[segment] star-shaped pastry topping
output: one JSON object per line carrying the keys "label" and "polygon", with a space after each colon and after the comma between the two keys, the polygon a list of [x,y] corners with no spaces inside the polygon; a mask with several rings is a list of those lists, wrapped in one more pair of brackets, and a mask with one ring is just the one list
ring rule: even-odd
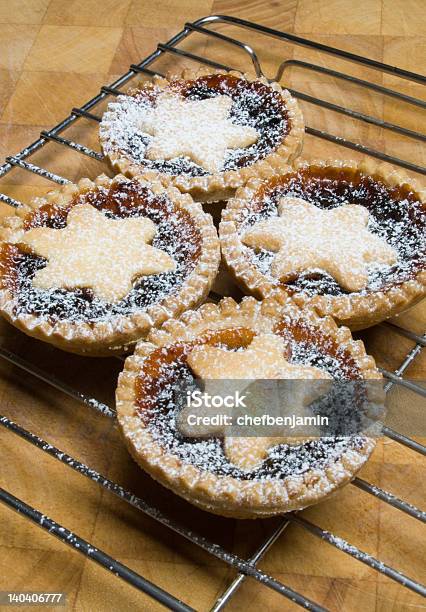
{"label": "star-shaped pastry topping", "polygon": [[[187,362],[194,374],[205,382],[205,390],[210,396],[229,392],[244,391],[256,380],[275,379],[280,380],[279,398],[279,407],[285,407],[287,414],[294,414],[298,416],[312,416],[312,412],[308,409],[308,405],[327,391],[331,376],[318,368],[289,363],[284,357],[286,346],[284,339],[274,334],[262,334],[255,337],[250,345],[245,350],[233,351],[218,347],[205,345],[194,348],[188,356]],[[243,470],[252,470],[266,458],[268,449],[281,443],[300,443],[290,436],[283,436],[281,427],[279,436],[262,437],[253,435],[249,437],[232,435],[238,429],[231,425],[189,424],[189,415],[210,416],[223,412],[217,408],[204,406],[197,408],[186,406],[179,415],[178,426],[183,435],[193,437],[218,436],[224,438],[224,452],[230,462]],[[255,396],[254,403],[250,406],[250,410],[265,412],[270,406],[268,400],[257,405],[260,396]],[[291,384],[296,380],[324,380],[324,384]],[[318,435],[318,430],[312,430],[308,435]],[[235,382],[226,385],[226,380]],[[219,385],[218,380],[225,381]]]}
{"label": "star-shaped pastry topping", "polygon": [[386,241],[368,230],[369,212],[364,206],[350,204],[327,210],[322,209],[300,198],[285,197],[280,200],[278,207],[279,217],[260,221],[244,233],[241,240],[247,245],[256,249],[264,249],[278,253],[272,262],[271,271],[272,275],[284,282],[293,279],[300,273],[307,270],[320,269],[328,273],[345,289],[352,292],[359,291],[368,285],[368,264],[394,264],[397,260],[397,253]]}
{"label": "star-shaped pastry topping", "polygon": [[156,106],[146,111],[138,127],[152,136],[146,150],[147,158],[153,160],[163,159],[164,160],[186,156],[204,168],[211,173],[216,173],[222,169],[226,154],[228,149],[247,147],[258,140],[258,132],[252,127],[234,124],[229,117],[233,100],[228,96],[222,94],[212,98],[201,100],[188,100],[175,94],[163,93],[158,96]]}
{"label": "star-shaped pastry topping", "polygon": [[109,218],[89,204],[78,204],[71,209],[68,215],[66,228],[60,229],[41,227],[29,229],[18,242],[30,248],[33,253],[47,259],[47,265],[36,272],[33,281],[33,286],[42,289],[64,288],[66,289],[89,288],[101,299],[108,302],[116,302],[125,297],[132,288],[132,283],[138,276],[156,274],[173,270],[175,266],[173,259],[166,253],[149,245],[156,232],[155,224],[149,219],[145,217],[121,219]]}

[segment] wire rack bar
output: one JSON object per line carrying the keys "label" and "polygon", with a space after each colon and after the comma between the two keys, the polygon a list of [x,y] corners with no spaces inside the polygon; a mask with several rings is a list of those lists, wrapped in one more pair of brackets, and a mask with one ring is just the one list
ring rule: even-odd
{"label": "wire rack bar", "polygon": [[[165,44],[158,44],[158,49],[164,52],[168,52],[183,57],[190,59],[196,62],[200,62],[200,56],[179,48]],[[216,69],[228,71],[232,68],[224,64],[203,57],[201,62],[207,65]]]}
{"label": "wire rack bar", "polygon": [[[420,510],[411,504],[405,502],[388,492],[357,477],[351,483],[366,492],[378,498],[388,504],[422,522],[426,522],[426,513]],[[246,578],[243,574],[239,574],[227,588],[218,598],[214,606],[210,612],[218,612],[223,609],[230,599],[240,587]],[[255,564],[261,559],[289,525],[290,521],[286,518],[257,551],[250,561]]]}
{"label": "wire rack bar", "polygon": [[106,86],[103,86],[100,88],[101,92],[105,93],[109,95],[117,96],[123,93],[122,91],[116,88],[114,88]]}
{"label": "wire rack bar", "polygon": [[76,151],[96,160],[101,161],[104,159],[104,156],[100,153],[93,150],[83,145],[62,137],[51,133],[47,131],[42,131],[40,134],[42,138],[44,138],[69,147]]}
{"label": "wire rack bar", "polygon": [[73,399],[95,410],[105,416],[115,418],[116,411],[102,402],[86,395],[68,385],[51,374],[46,372],[40,368],[5,348],[0,347],[0,357],[17,367],[30,374],[69,396]]}
{"label": "wire rack bar", "polygon": [[414,341],[423,347],[426,347],[426,335],[421,336],[411,331],[394,324],[388,321],[384,322],[380,324],[390,329],[396,333]]}
{"label": "wire rack bar", "polygon": [[72,469],[90,479],[163,525],[177,533],[240,572],[254,579],[308,610],[312,610],[316,612],[323,612],[325,609],[254,567],[251,563],[224,549],[220,546],[208,540],[163,514],[162,512],[148,504],[142,499],[76,459],[20,426],[5,416],[0,416],[0,425],[17,435]]}
{"label": "wire rack bar", "polygon": [[391,439],[424,456],[426,456],[426,447],[420,443],[402,434],[387,426],[382,426],[382,434]]}
{"label": "wire rack bar", "polygon": [[0,193],[0,201],[3,202],[8,205],[15,208],[19,208],[22,207],[22,202],[19,201],[11,197],[6,195],[7,194]]}
{"label": "wire rack bar", "polygon": [[[91,114],[89,110],[105,98],[106,94],[100,93],[78,109],[76,108],[72,110],[70,115],[61,122],[49,130],[49,134],[57,135],[75,122],[78,117],[95,118],[96,116]],[[15,162],[21,161],[33,154],[44,146],[48,141],[45,137],[41,137],[27,147],[23,149],[17,154],[11,158],[6,158],[6,163],[0,166],[0,178],[12,170],[13,165],[19,165]],[[118,86],[118,84],[127,82],[133,75],[133,71],[130,71],[114,82],[112,86]],[[19,166],[25,169],[30,169],[23,166]]]}
{"label": "wire rack bar", "polygon": [[[253,556],[248,561],[255,566],[264,556],[281,535],[291,522],[285,518],[264,542],[258,548]],[[239,574],[222,594],[218,598],[215,603],[210,612],[218,612],[223,609],[231,598],[236,592],[244,581],[246,577],[244,574]]]}
{"label": "wire rack bar", "polygon": [[326,530],[324,530],[298,515],[294,514],[289,514],[289,519],[317,537],[323,540],[350,556],[365,564],[412,591],[426,598],[426,587],[385,564],[374,557],[347,542],[343,539],[338,537]]}
{"label": "wire rack bar", "polygon": [[[405,384],[406,382],[402,377],[402,376],[408,367],[421,352],[422,348],[422,344],[416,344],[408,353],[405,358],[400,367],[393,373],[386,371],[384,375],[390,378],[389,382],[385,385],[384,389],[387,394],[395,383],[400,384],[402,380]],[[382,433],[391,439],[425,456],[426,456],[426,446],[386,426],[382,426]],[[418,393],[417,388],[411,390]]]}
{"label": "wire rack bar", "polygon": [[399,510],[420,521],[426,524],[426,512],[420,510],[413,505],[406,502],[398,498],[392,494],[358,477],[356,477],[352,482],[353,485],[366,492],[375,496],[379,499]]}
{"label": "wire rack bar", "polygon": [[280,65],[274,80],[280,81],[286,68],[294,66],[304,69],[320,73],[355,84],[379,93],[383,95],[395,98],[407,103],[426,109],[426,103],[424,101],[388,88],[332,69],[308,62],[292,59],[288,60],[284,60]]}
{"label": "wire rack bar", "polygon": [[157,71],[153,71],[153,70],[147,68],[145,65],[143,66],[136,64],[132,64],[131,63],[130,68],[133,72],[141,74],[144,74],[151,77],[158,76],[164,77],[165,75]]}
{"label": "wire rack bar", "polygon": [[224,35],[219,32],[202,27],[196,23],[186,23],[184,27],[188,27],[192,31],[200,33],[222,41],[238,47],[247,53],[250,57],[257,77],[265,76],[264,75],[257,55],[251,46],[247,44],[228,36]]}
{"label": "wire rack bar", "polygon": [[426,175],[426,168],[417,164],[409,162],[391,155],[386,154],[380,151],[366,146],[359,143],[355,143],[342,137],[333,135],[321,130],[307,126],[305,128],[306,133],[349,149],[369,156],[391,164],[397,165],[405,169],[415,172],[422,175]]}
{"label": "wire rack bar", "polygon": [[[391,379],[385,386],[385,391],[387,392],[391,389],[393,384],[395,383],[399,384],[399,382],[402,378],[402,376],[406,370],[411,364],[414,360],[421,352],[423,348],[421,344],[416,344],[409,352],[400,367],[392,374]],[[418,392],[417,390],[414,391]]]}
{"label": "wire rack bar", "polygon": [[33,173],[38,175],[51,181],[60,184],[66,184],[71,182],[67,179],[49,171],[34,164],[26,162],[17,157],[13,156],[9,156],[5,159],[10,165],[15,166]]}
{"label": "wire rack bar", "polygon": [[426,388],[419,385],[410,381],[403,379],[398,375],[387,370],[382,368],[378,368],[383,375],[383,376],[393,383],[395,383],[408,389],[426,398]]}
{"label": "wire rack bar", "polygon": [[377,118],[321,99],[317,98],[296,90],[288,88],[291,94],[297,98],[323,108],[349,117],[353,119],[359,120],[372,125],[398,133],[404,136],[426,142],[426,135],[422,133],[412,130],[403,127]]}
{"label": "wire rack bar", "polygon": [[256,31],[272,37],[291,42],[294,44],[317,50],[335,56],[353,63],[360,64],[372,69],[387,73],[388,74],[423,84],[426,84],[426,77],[422,75],[415,73],[352,53],[313,41],[285,32],[280,31],[258,24],[235,17],[224,15],[212,15],[200,19],[191,24],[185,24],[185,27],[196,26],[201,26],[207,24],[222,23],[226,23],[239,26],[243,28]]}
{"label": "wire rack bar", "polygon": [[140,575],[77,535],[16,497],[4,489],[0,487],[0,502],[31,521],[36,525],[57,538],[62,542],[80,553],[91,559],[96,563],[139,590],[145,593],[169,609],[179,612],[193,612],[192,608]]}
{"label": "wire rack bar", "polygon": [[80,108],[73,108],[71,112],[72,112],[72,114],[78,117],[82,117],[88,119],[98,122],[100,122],[102,118],[94,114],[84,110]]}
{"label": "wire rack bar", "polygon": [[[405,502],[388,492],[357,477],[350,483],[384,502],[422,522],[426,522],[426,513],[420,510],[411,504]],[[246,578],[243,574],[239,574],[218,598],[211,612],[217,612],[223,609],[230,599],[240,587]],[[280,536],[290,523],[290,520],[286,519],[281,523],[271,535],[257,551],[250,561],[255,564],[263,557],[272,545]]]}

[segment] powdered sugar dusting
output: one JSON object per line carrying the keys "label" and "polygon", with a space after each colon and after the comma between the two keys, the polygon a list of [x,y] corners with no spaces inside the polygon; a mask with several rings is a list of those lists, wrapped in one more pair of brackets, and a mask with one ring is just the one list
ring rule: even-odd
{"label": "powdered sugar dusting", "polygon": [[[222,438],[212,437],[205,439],[184,437],[179,431],[178,422],[187,392],[197,389],[197,383],[190,368],[186,363],[178,362],[169,363],[163,362],[159,371],[159,392],[149,409],[144,407],[143,420],[156,444],[163,447],[186,463],[193,465],[203,471],[229,476],[244,480],[261,480],[280,479],[292,476],[300,476],[310,469],[323,469],[335,463],[349,449],[358,450],[364,446],[366,438],[359,434],[359,421],[352,397],[348,397],[345,404],[340,411],[340,417],[347,423],[352,423],[353,435],[341,436],[326,436],[297,445],[280,444],[268,449],[265,459],[253,469],[241,469],[230,461],[224,451]],[[336,379],[343,379],[347,376],[343,362],[338,355],[333,357],[311,342],[297,342],[290,336],[290,363],[319,368]],[[321,403],[321,414],[326,414],[327,404]],[[167,354],[167,347],[163,347],[162,353]],[[346,426],[345,431],[350,431],[351,427]],[[332,404],[334,400],[330,395],[329,400]],[[336,421],[336,432],[340,426]]]}
{"label": "powdered sugar dusting", "polygon": [[47,259],[46,266],[36,272],[33,281],[33,286],[40,289],[65,288],[65,289],[86,288],[91,289],[97,297],[107,302],[115,302],[121,300],[131,291],[133,278],[173,270],[175,266],[174,261],[164,252],[149,245],[156,233],[155,224],[146,217],[137,217],[125,219],[109,219],[102,213],[89,204],[79,204],[71,209],[68,215],[66,228],[60,229],[41,227],[33,228],[26,232],[20,242],[30,247],[35,254]]}
{"label": "powdered sugar dusting", "polygon": [[271,264],[271,274],[282,281],[291,280],[295,274],[318,268],[323,270],[334,278],[344,288],[350,292],[364,289],[368,282],[367,266],[372,263],[376,265],[394,264],[397,259],[396,251],[382,238],[375,235],[366,228],[369,216],[368,211],[362,206],[350,204],[328,210],[324,210],[299,198],[283,197],[278,204],[278,218],[261,220],[243,234],[242,239],[245,244],[255,249],[261,248],[277,253]]}
{"label": "powdered sugar dusting", "polygon": [[[133,313],[144,310],[178,289],[194,268],[199,257],[200,239],[199,232],[188,217],[183,215],[165,195],[156,196],[135,182],[118,183],[110,190],[100,187],[95,191],[79,196],[74,204],[89,203],[110,219],[127,219],[145,217],[155,225],[156,232],[152,242],[152,247],[159,249],[175,263],[175,269],[171,271],[142,277],[136,280],[133,287],[126,297],[116,302],[108,302],[98,297],[88,288],[69,290],[59,288],[48,290],[38,288],[33,285],[32,280],[36,272],[45,268],[47,259],[24,252],[19,248],[6,245],[8,252],[3,279],[16,296],[16,315],[30,313],[52,321],[61,320],[90,322],[108,320],[118,316],[127,316]],[[34,213],[30,227],[48,227],[65,228],[69,211],[59,208],[53,209],[49,217],[43,210]],[[109,256],[114,259],[114,251]]]}
{"label": "powdered sugar dusting", "polygon": [[[214,126],[207,116],[199,122],[198,127],[194,132],[194,116],[188,116],[187,122],[178,121],[178,134],[172,147],[168,146],[168,153],[161,159],[161,150],[156,145],[155,138],[166,136],[170,140],[167,126],[158,125],[154,131],[151,119],[159,111],[164,90],[155,87],[148,91],[141,90],[133,95],[122,95],[109,105],[100,127],[105,155],[121,153],[131,161],[144,167],[174,175],[202,176],[214,172],[230,170],[251,164],[264,157],[282,141],[288,131],[288,123],[281,96],[269,87],[259,83],[250,83],[242,79],[220,75],[221,79],[214,82],[207,77],[188,83],[185,89],[181,88],[178,92],[188,104],[188,113],[198,108],[212,104],[214,98],[229,100],[233,105],[228,108],[229,118]],[[207,159],[211,154],[210,148],[220,151],[212,162]],[[171,90],[176,98],[177,90],[176,84]],[[202,154],[194,154],[201,146]],[[172,148],[177,156],[172,157]],[[181,127],[185,133],[179,134]],[[178,154],[179,145],[182,151]]]}
{"label": "powdered sugar dusting", "polygon": [[[353,181],[348,179],[335,180],[322,177],[307,176],[307,172],[300,170],[286,183],[266,193],[261,202],[253,203],[241,215],[239,230],[242,241],[247,231],[251,231],[259,221],[267,222],[278,217],[278,202],[284,196],[302,198],[320,208],[328,210],[352,204],[365,207],[370,212],[367,228],[369,233],[386,243],[397,254],[397,261],[391,265],[374,260],[367,264],[367,282],[365,287],[352,292],[362,295],[386,289],[393,285],[404,282],[413,277],[417,270],[424,269],[426,265],[426,213],[420,202],[416,201],[412,193],[396,193],[378,181],[365,176]],[[336,278],[315,263],[303,272],[297,269],[297,252],[294,258],[289,255],[288,259],[294,261],[294,275],[285,283],[290,289],[309,294],[340,295],[349,291],[342,281],[338,282]],[[279,284],[278,278],[273,274],[273,267],[276,254],[271,250],[264,248],[255,249],[242,244],[244,255],[274,284]],[[340,240],[327,225],[321,234],[329,232],[330,240]]]}
{"label": "powdered sugar dusting", "polygon": [[221,95],[204,100],[186,100],[180,96],[162,93],[157,98],[155,107],[144,113],[140,126],[143,132],[151,135],[146,150],[146,157],[151,160],[166,160],[181,157],[187,157],[211,173],[219,172],[223,167],[224,160],[228,149],[244,148],[256,142],[258,138],[258,134],[254,128],[235,124],[230,121],[229,115],[233,100],[228,96]]}

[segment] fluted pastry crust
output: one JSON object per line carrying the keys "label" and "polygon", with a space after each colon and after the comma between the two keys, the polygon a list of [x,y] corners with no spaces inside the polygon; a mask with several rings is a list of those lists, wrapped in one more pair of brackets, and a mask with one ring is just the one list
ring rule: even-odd
{"label": "fluted pastry crust", "polygon": [[[147,168],[142,161],[137,163],[111,142],[111,127],[116,117],[115,105],[120,104],[120,97],[107,109],[100,125],[100,142],[105,154],[115,170],[129,176],[142,174],[150,179],[156,179],[160,177],[178,187],[182,192],[191,194],[195,200],[205,202],[212,202],[226,199],[232,196],[237,188],[253,177],[265,178],[275,174],[280,166],[285,163],[289,163],[300,155],[303,146],[304,128],[303,116],[297,102],[286,89],[282,88],[278,83],[270,83],[263,77],[258,79],[233,71],[227,72],[203,67],[196,70],[186,69],[177,74],[170,74],[167,78],[159,77],[154,77],[153,82],[143,83],[142,89],[158,89],[162,91],[169,89],[171,81],[191,81],[207,75],[220,74],[226,74],[251,82],[257,81],[280,93],[282,103],[286,111],[290,128],[276,148],[264,157],[247,166],[217,173],[200,176],[173,175]],[[130,90],[128,94],[133,95],[138,90]]]}
{"label": "fluted pastry crust", "polygon": [[[144,308],[136,308],[126,315],[114,315],[98,321],[49,320],[49,317],[28,313],[16,313],[17,299],[5,281],[7,270],[0,271],[0,312],[10,323],[27,334],[36,338],[52,344],[64,350],[85,355],[104,356],[125,351],[152,328],[161,324],[169,317],[179,316],[184,310],[195,307],[206,298],[216,275],[220,259],[218,238],[210,216],[203,212],[200,204],[195,203],[189,195],[183,194],[176,188],[171,185],[164,186],[160,181],[148,181],[135,177],[139,185],[147,189],[155,196],[165,196],[178,208],[186,211],[200,236],[200,254],[194,268],[178,287],[157,302]],[[67,207],[76,197],[101,188],[107,189],[121,181],[130,182],[128,178],[118,174],[113,180],[102,174],[93,181],[86,178],[82,179],[76,184],[67,184],[41,198],[35,198],[32,203],[16,210],[15,215],[3,219],[0,226],[0,235],[1,243],[17,243],[25,231],[25,218],[45,205],[53,205],[60,210]]]}
{"label": "fluted pastry crust", "polygon": [[205,510],[222,515],[240,518],[266,517],[301,508],[320,501],[351,480],[368,458],[376,444],[371,437],[363,436],[363,444],[358,448],[347,448],[337,460],[320,469],[310,469],[302,475],[295,475],[282,478],[242,480],[226,475],[222,476],[199,468],[183,460],[159,444],[137,413],[136,380],[143,367],[144,361],[154,350],[179,342],[192,341],[207,331],[240,327],[252,329],[257,333],[270,332],[280,319],[301,317],[304,322],[339,344],[339,348],[349,352],[364,379],[382,379],[371,356],[366,355],[363,343],[352,339],[350,331],[343,327],[339,328],[331,317],[320,317],[311,307],[302,311],[294,302],[282,295],[261,302],[246,296],[239,305],[232,298],[225,298],[218,305],[205,304],[196,311],[187,311],[180,320],[170,319],[161,328],[150,333],[147,340],[137,344],[134,354],[126,360],[124,370],[120,376],[116,395],[118,420],[128,449],[138,464],[154,478],[190,502]]}
{"label": "fluted pastry crust", "polygon": [[[340,295],[309,295],[300,291],[291,292],[292,297],[299,306],[312,305],[322,315],[330,315],[340,324],[346,325],[353,330],[363,329],[401,313],[421,300],[426,294],[426,271],[424,267],[416,272],[415,276],[404,282],[399,282],[383,290],[376,290],[363,293],[357,292]],[[223,260],[236,281],[245,291],[261,299],[279,291],[289,292],[285,284],[278,286],[269,276],[265,274],[246,256],[239,230],[239,220],[261,189],[268,185],[268,180],[253,179],[238,190],[234,198],[230,200],[223,212],[219,230]],[[415,181],[370,160],[362,162],[334,160],[314,160],[309,162],[301,160],[294,162],[293,167],[285,166],[280,169],[279,177],[313,166],[325,169],[359,171],[388,187],[408,186],[425,207],[425,193]],[[425,249],[424,243],[417,245],[420,251]]]}

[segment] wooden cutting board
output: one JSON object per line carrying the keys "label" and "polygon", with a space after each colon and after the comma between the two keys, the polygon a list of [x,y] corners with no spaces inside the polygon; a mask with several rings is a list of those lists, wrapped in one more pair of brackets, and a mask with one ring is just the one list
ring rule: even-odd
{"label": "wooden cutting board", "polygon": [[[92,95],[154,49],[158,41],[164,42],[186,22],[210,13],[232,14],[414,71],[425,71],[425,8],[422,0],[287,0],[283,1],[167,0],[0,0],[0,156],[16,152]],[[236,573],[90,482],[8,432],[0,430],[0,485],[39,509],[197,609],[208,610]],[[249,557],[278,521],[231,521],[200,512],[156,484],[135,466],[124,448],[112,422],[0,360],[1,412],[240,556]],[[0,590],[66,591],[69,609],[81,611],[156,610],[160,606],[5,508],[0,507]],[[424,607],[421,598],[292,524],[259,565],[263,570],[334,612],[406,611]],[[306,517],[417,580],[426,581],[420,523],[349,485],[329,500],[304,512]],[[120,365],[118,361],[74,357],[28,338],[2,322],[0,328],[2,343],[63,380],[101,400],[111,403]],[[283,82],[288,86],[413,129],[421,129],[421,113],[403,104],[317,74],[293,68],[284,72]],[[383,440],[360,475],[365,479],[420,507],[425,505],[423,486],[424,459],[394,442]],[[421,97],[421,86],[314,52],[240,30],[239,34],[257,49],[266,75],[272,76],[283,59],[301,59],[328,66]],[[426,155],[417,142],[302,103],[307,123],[420,164]],[[51,144],[31,159],[36,163],[72,180],[106,171],[106,166]],[[382,367],[392,370],[398,367],[413,343],[379,325],[359,335]],[[292,610],[298,607],[248,578],[228,606],[232,610]],[[0,190],[24,201],[52,187],[44,179],[16,169],[0,182]],[[244,53],[195,35],[182,48],[243,69],[248,66]],[[303,157],[361,157],[307,136]],[[83,119],[66,136],[98,149],[96,129]],[[396,322],[423,334],[426,318],[426,305],[420,305]],[[401,412],[408,402],[419,401],[409,392],[393,388],[391,402]],[[411,364],[406,377],[426,379],[426,359],[424,355]],[[163,70],[176,64],[176,57],[169,56],[156,67]],[[226,277],[221,277],[218,288],[227,293],[234,292]],[[221,26],[219,30],[237,36],[237,29]],[[10,210],[2,204],[2,215]]]}

